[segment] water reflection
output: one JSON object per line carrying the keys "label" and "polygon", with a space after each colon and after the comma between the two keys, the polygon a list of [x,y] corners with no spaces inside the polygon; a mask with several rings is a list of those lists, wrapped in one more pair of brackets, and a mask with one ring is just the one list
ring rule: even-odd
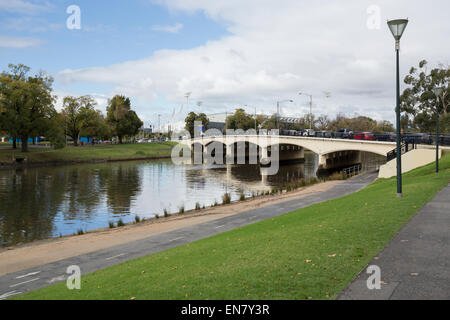
{"label": "water reflection", "polygon": [[305,153],[305,163],[281,166],[277,176],[265,176],[258,165],[225,165],[175,166],[170,160],[81,165],[56,167],[32,168],[21,170],[0,171],[0,244],[5,245],[45,238],[76,233],[79,228],[86,230],[107,227],[109,221],[115,221],[120,218],[127,222],[133,221],[136,214],[143,218],[149,218],[157,214],[161,215],[165,209],[169,212],[177,212],[181,206],[187,210],[195,208],[196,203],[207,206],[222,202],[222,197],[225,192],[231,193],[232,200],[238,199],[242,191],[248,196],[256,192],[268,191],[274,186],[282,185],[289,181],[313,177],[317,171],[318,157],[312,153]]}

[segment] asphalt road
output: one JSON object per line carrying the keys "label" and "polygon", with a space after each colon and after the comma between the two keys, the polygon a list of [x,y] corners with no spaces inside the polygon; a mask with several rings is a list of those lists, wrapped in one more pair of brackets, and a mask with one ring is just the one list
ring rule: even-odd
{"label": "asphalt road", "polygon": [[376,179],[378,173],[370,173],[343,182],[333,187],[327,191],[280,203],[253,210],[216,220],[150,237],[118,246],[74,257],[51,263],[27,270],[9,274],[0,277],[0,300],[8,298],[66,280],[69,275],[65,272],[69,266],[76,265],[80,267],[82,275],[91,273],[100,269],[119,264],[129,260],[148,255],[192,242],[260,221],[315,204],[344,196],[358,191]]}
{"label": "asphalt road", "polygon": [[366,268],[337,298],[342,300],[450,300],[450,184],[441,191],[414,216],[375,259],[370,262],[369,266],[377,265],[380,269],[381,281],[380,289],[368,290],[367,281],[372,274],[368,274]]}

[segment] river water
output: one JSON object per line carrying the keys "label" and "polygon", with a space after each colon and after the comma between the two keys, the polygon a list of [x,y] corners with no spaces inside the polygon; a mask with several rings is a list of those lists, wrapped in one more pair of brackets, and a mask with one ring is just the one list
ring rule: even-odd
{"label": "river water", "polygon": [[198,202],[202,207],[222,202],[222,195],[230,192],[232,200],[238,200],[242,191],[248,196],[270,190],[274,187],[302,178],[314,177],[317,171],[318,159],[317,155],[306,152],[304,164],[282,165],[277,175],[263,178],[260,167],[256,165],[233,165],[183,166],[175,165],[169,160],[159,160],[132,162],[122,162],[51,167],[31,168],[16,170],[0,171],[0,242],[2,246],[76,233],[80,228],[84,231],[107,227],[110,221],[117,222],[120,218],[125,222],[133,222],[136,215],[142,218],[152,218],[157,214],[162,217],[165,208],[170,213],[178,212],[181,206],[190,211]]}

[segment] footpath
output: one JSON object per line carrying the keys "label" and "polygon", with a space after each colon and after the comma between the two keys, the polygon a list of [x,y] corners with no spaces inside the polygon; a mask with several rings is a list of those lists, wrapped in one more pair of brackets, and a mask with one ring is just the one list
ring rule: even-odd
{"label": "footpath", "polygon": [[367,281],[370,276],[373,280],[374,273],[367,274],[367,268],[336,298],[340,300],[446,300],[450,300],[450,184],[436,195],[434,199],[428,203],[412,218],[389,244],[369,263],[368,267],[375,265],[379,267],[381,272],[381,289],[368,289]]}

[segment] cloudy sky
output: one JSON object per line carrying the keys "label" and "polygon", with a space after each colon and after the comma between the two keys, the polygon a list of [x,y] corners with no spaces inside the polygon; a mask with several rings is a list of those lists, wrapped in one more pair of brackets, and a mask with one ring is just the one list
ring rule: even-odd
{"label": "cloudy sky", "polygon": [[[58,96],[91,94],[97,99],[100,109],[104,109],[109,98],[116,94],[131,96],[134,107],[146,124],[157,122],[157,114],[161,114],[164,123],[181,121],[189,110],[210,113],[231,112],[238,107],[243,107],[249,112],[271,114],[275,112],[277,101],[295,100],[282,103],[282,113],[291,116],[302,116],[309,111],[309,97],[297,95],[301,91],[314,96],[313,112],[317,115],[326,114],[333,116],[340,112],[349,115],[359,114],[393,121],[395,98],[395,63],[394,40],[386,25],[386,19],[409,18],[410,22],[402,39],[401,63],[403,76],[422,59],[427,59],[432,67],[450,63],[450,23],[448,17],[450,2],[446,0],[386,0],[382,1],[348,0],[213,0],[57,0],[0,0],[0,68],[4,71],[9,63],[23,63],[35,70],[44,69],[55,77],[55,92]],[[77,20],[71,17],[76,11],[66,12],[72,4],[80,8],[80,29],[72,28]],[[187,92],[192,92],[189,106],[184,96]]]}

